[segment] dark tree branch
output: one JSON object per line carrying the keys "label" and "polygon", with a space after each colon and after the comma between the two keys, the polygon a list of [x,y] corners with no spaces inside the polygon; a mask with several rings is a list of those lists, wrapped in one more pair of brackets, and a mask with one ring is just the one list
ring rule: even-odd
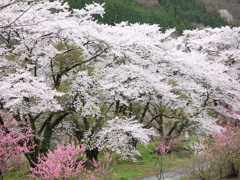
{"label": "dark tree branch", "polygon": [[[36,4],[37,1],[35,1],[35,3],[34,3],[30,6],[24,11],[15,19],[10,23],[7,25],[0,27],[1,28],[2,28],[6,29],[10,27],[18,20],[26,13]],[[0,7],[0,11],[1,10],[6,7]],[[18,2],[14,2],[17,3],[18,3]],[[22,1],[18,1],[20,2]],[[10,5],[12,5],[11,3]]]}
{"label": "dark tree branch", "polygon": [[146,114],[147,111],[149,107],[150,102],[147,102],[141,117],[140,119],[140,123],[142,123]]}
{"label": "dark tree branch", "polygon": [[51,120],[54,115],[54,113],[51,113],[48,117],[44,122],[37,134],[40,135],[41,135],[44,129],[49,122],[51,122]]}

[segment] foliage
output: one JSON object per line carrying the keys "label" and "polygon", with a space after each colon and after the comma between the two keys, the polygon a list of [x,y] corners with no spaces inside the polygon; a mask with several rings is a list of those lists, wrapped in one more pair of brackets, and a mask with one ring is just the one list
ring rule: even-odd
{"label": "foliage", "polygon": [[184,142],[184,148],[185,148],[194,152],[194,155],[199,156],[197,155],[204,154],[206,150],[207,152],[208,147],[206,142],[204,136],[203,137],[199,135],[190,135],[186,142],[185,144]]}

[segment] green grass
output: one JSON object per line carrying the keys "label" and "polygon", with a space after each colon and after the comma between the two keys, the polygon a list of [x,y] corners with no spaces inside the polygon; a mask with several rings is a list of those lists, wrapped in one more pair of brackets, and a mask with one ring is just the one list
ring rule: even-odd
{"label": "green grass", "polygon": [[27,176],[27,171],[25,174],[19,171],[11,171],[13,172],[9,172],[5,177],[4,175],[4,180],[29,180],[29,178]]}
{"label": "green grass", "polygon": [[29,180],[29,177],[28,179],[27,175],[29,171],[29,165],[26,159],[24,162],[24,156],[21,158],[23,158],[21,164],[17,163],[16,163],[13,161],[10,162],[12,168],[13,166],[14,170],[15,171],[10,171],[5,177],[4,175],[4,180]]}
{"label": "green grass", "polygon": [[[119,161],[115,159],[117,163],[114,167],[114,173],[116,174],[115,179],[118,180],[133,180],[141,178],[148,176],[157,174],[159,170],[158,157],[158,156],[155,152],[155,148],[157,144],[158,143],[151,143],[146,148],[142,145],[138,145],[138,149],[142,156],[138,158],[138,162],[131,162],[130,160],[126,161]],[[191,163],[193,158],[191,158],[191,152],[183,148],[183,143],[179,140],[173,143],[173,147],[171,153],[164,157],[163,162],[163,171],[166,172],[173,171],[188,165]]]}
{"label": "green grass", "polygon": [[[130,160],[120,160],[119,155],[112,155],[113,161],[116,164],[113,166],[114,180],[134,180],[153,175],[157,174],[159,171],[159,164],[157,164],[159,158],[155,150],[157,142],[149,144],[146,148],[140,143],[137,148],[141,155],[137,157],[138,161],[134,162]],[[183,148],[183,143],[178,139],[173,145],[171,152],[163,159],[163,172],[167,172],[177,170],[175,169],[183,168],[183,166],[188,166],[192,162],[192,158],[190,158],[191,152]],[[7,174],[4,178],[6,180],[16,180],[14,179],[23,180],[27,180],[30,179],[26,177],[27,172],[26,168],[22,168],[25,170],[21,172],[21,167],[18,171],[14,171]],[[99,159],[103,159],[103,153],[99,153]]]}

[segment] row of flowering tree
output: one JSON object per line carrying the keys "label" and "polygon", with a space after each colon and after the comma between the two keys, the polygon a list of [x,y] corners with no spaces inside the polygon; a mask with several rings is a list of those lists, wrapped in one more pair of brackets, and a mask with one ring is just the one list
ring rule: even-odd
{"label": "row of flowering tree", "polygon": [[[68,4],[60,1],[30,0],[6,0],[0,2],[0,55],[0,112],[13,114],[20,127],[23,118],[33,132],[28,144],[34,147],[31,153],[25,153],[31,167],[35,168],[38,163],[40,155],[45,155],[53,144],[57,141],[57,137],[74,137],[81,143],[85,143],[88,158],[92,159],[102,147],[110,148],[124,157],[128,157],[137,152],[135,148],[135,141],[146,143],[150,140],[149,136],[154,135],[155,131],[149,127],[153,126],[162,136],[164,132],[164,120],[171,120],[173,124],[168,133],[169,136],[180,124],[182,127],[197,124],[200,130],[218,129],[213,116],[209,116],[211,110],[235,118],[230,111],[219,111],[224,106],[215,106],[216,102],[224,104],[231,104],[233,108],[239,109],[240,88],[236,71],[227,65],[229,58],[238,59],[239,48],[231,40],[239,37],[239,28],[206,29],[206,31],[186,32],[183,36],[176,39],[172,38],[173,28],[162,33],[158,25],[120,23],[113,26],[101,24],[94,20],[93,15],[104,15],[103,5],[95,4],[87,5],[84,9],[76,10],[70,10]],[[221,57],[218,53],[212,59],[209,53],[210,48],[201,49],[203,41],[206,36],[226,39],[219,42],[210,42],[206,43],[217,51],[228,43],[225,53],[232,53],[232,55]],[[2,125],[6,121],[1,117]],[[225,33],[220,37],[219,32]],[[236,35],[232,39],[233,31]]]}

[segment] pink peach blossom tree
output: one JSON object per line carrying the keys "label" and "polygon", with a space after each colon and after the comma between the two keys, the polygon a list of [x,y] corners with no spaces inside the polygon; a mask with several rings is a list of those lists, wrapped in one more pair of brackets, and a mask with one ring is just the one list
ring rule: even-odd
{"label": "pink peach blossom tree", "polygon": [[35,165],[37,166],[34,168],[30,168],[31,174],[28,176],[32,179],[42,179],[46,180],[59,179],[66,179],[78,177],[84,170],[84,160],[78,160],[78,156],[86,150],[83,146],[75,146],[74,144],[70,144],[66,146],[64,144],[60,144],[54,151],[48,151],[47,155],[45,155],[40,158],[39,159],[39,163]]}
{"label": "pink peach blossom tree", "polygon": [[159,163],[160,167],[159,172],[157,176],[157,178],[161,180],[164,179],[163,170],[163,158],[167,155],[171,148],[173,139],[171,139],[166,143],[158,144],[156,148],[157,152],[158,154],[159,152],[159,157],[157,163],[155,164]]}
{"label": "pink peach blossom tree", "polygon": [[224,163],[219,164],[218,167],[220,171],[220,176],[221,178],[223,174],[223,170],[227,170],[227,175],[236,176],[239,174],[240,162],[239,154],[240,146],[240,141],[239,136],[240,138],[240,127],[239,127],[228,126],[224,128],[222,132],[214,133],[212,135],[212,142],[210,145],[209,149],[212,154],[219,159]]}
{"label": "pink peach blossom tree", "polygon": [[62,143],[53,151],[49,150],[47,154],[39,158],[38,163],[35,168],[31,168],[29,175],[30,179],[44,180],[63,179],[86,179],[95,180],[97,177],[105,179],[111,179],[112,175],[113,175],[112,170],[112,159],[110,156],[109,152],[104,152],[105,156],[104,157],[104,161],[97,161],[93,160],[91,168],[86,166],[87,162],[87,158],[80,156],[85,152],[85,148],[83,145],[79,146],[72,144],[65,145]]}
{"label": "pink peach blossom tree", "polygon": [[14,161],[15,163],[16,164],[21,163],[21,156],[25,153],[31,153],[33,147],[28,144],[31,135],[31,131],[30,128],[26,127],[24,129],[17,126],[16,125],[16,120],[12,117],[14,116],[10,116],[6,118],[5,119],[5,123],[2,123],[3,121],[0,122],[0,179],[3,179],[3,176],[13,169],[13,168],[10,163],[10,161]]}

